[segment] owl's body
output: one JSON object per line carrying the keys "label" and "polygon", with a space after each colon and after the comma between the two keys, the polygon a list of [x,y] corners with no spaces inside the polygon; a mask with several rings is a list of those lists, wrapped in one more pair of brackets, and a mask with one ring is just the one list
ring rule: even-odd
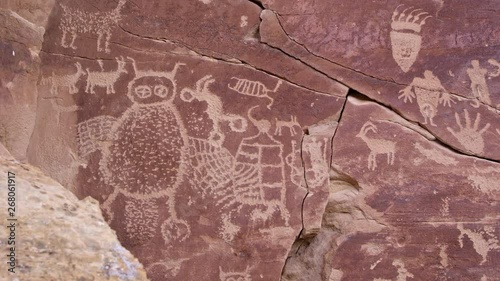
{"label": "owl's body", "polygon": [[105,161],[105,167],[109,172],[109,181],[125,195],[136,198],[154,198],[165,195],[178,186],[182,176],[179,172],[183,171],[183,148],[186,142],[185,131],[178,112],[171,102],[158,102],[153,104],[135,104],[126,111],[118,121],[113,133],[115,139],[110,146],[108,157]]}

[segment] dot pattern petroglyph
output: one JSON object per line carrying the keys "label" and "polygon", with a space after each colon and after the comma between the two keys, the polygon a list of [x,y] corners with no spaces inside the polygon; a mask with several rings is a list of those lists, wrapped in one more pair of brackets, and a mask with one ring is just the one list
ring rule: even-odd
{"label": "dot pattern petroglyph", "polygon": [[[75,45],[75,41],[78,35],[83,34],[88,34],[97,35],[97,52],[104,51],[109,54],[110,50],[109,44],[112,33],[113,26],[117,25],[121,19],[121,11],[127,0],[120,0],[114,10],[106,12],[88,12],[73,8],[63,4],[60,4],[63,12],[59,28],[62,32],[61,41],[61,46],[65,48],[78,49]],[[68,44],[68,35],[71,37]]]}
{"label": "dot pattern petroglyph", "polygon": [[125,203],[124,215],[125,217],[125,229],[128,239],[127,243],[132,245],[137,244],[142,244],[153,238],[159,223],[158,222],[159,216],[157,203],[153,200],[145,200],[130,198]]}

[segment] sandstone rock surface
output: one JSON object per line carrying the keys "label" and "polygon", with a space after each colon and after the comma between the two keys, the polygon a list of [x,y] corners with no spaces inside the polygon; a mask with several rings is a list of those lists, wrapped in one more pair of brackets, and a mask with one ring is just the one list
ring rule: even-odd
{"label": "sandstone rock surface", "polygon": [[[3,223],[14,228],[3,226],[0,230],[0,243],[5,250],[15,247],[16,263],[13,268],[14,273],[8,271],[10,258],[2,255],[6,262],[2,262],[2,280],[117,280],[148,280],[141,264],[119,242],[113,230],[105,223],[96,200],[89,198],[79,201],[76,196],[53,180],[44,175],[40,170],[31,166],[22,164],[14,160],[7,160],[1,156],[0,161],[0,178],[3,187],[0,191],[0,195],[2,199],[0,217]],[[7,206],[8,192],[6,185],[9,181],[15,188],[15,206]]]}
{"label": "sandstone rock surface", "polygon": [[143,263],[150,280],[343,280],[499,280],[499,195],[500,147],[500,63],[498,6],[493,2],[414,0],[387,1],[209,0],[164,1],[92,0],[80,2],[62,0],[39,3],[22,0],[2,2],[0,37],[5,48],[0,97],[0,141],[15,157],[37,166],[81,198],[90,196],[98,201],[106,221],[116,232],[119,240]]}

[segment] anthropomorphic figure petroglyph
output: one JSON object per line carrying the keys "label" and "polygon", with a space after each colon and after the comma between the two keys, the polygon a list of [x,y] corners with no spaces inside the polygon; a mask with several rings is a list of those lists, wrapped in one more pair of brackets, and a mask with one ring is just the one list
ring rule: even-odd
{"label": "anthropomorphic figure petroglyph", "polygon": [[189,138],[188,161],[188,171],[193,174],[188,176],[194,186],[198,188],[202,197],[208,202],[212,202],[222,211],[220,235],[227,241],[231,241],[241,228],[233,219],[240,214],[243,209],[249,211],[249,218],[253,221],[266,221],[278,210],[286,225],[288,225],[289,213],[285,206],[284,171],[284,162],[282,156],[284,146],[269,135],[270,122],[266,120],[256,120],[250,115],[255,106],[249,111],[249,118],[260,131],[257,135],[245,138],[241,141],[235,157],[222,146],[215,145],[211,142],[206,140],[193,138]]}
{"label": "anthropomorphic figure petroglyph", "polygon": [[322,185],[328,179],[329,173],[329,166],[327,154],[327,145],[329,142],[329,138],[315,138],[314,140],[308,141],[303,141],[304,145],[303,149],[309,156],[309,163],[311,164],[306,166],[306,175],[307,183],[308,187],[313,188]]}
{"label": "anthropomorphic figure petroglyph", "polygon": [[[109,43],[112,32],[112,28],[120,22],[121,18],[121,11],[127,0],[119,0],[119,1],[115,9],[105,12],[89,12],[69,7],[61,3],[60,5],[63,11],[59,28],[62,32],[61,43],[62,47],[67,48],[78,49],[74,44],[76,39],[79,34],[88,34],[97,35],[97,51],[99,52],[104,50],[106,53],[110,53]],[[67,35],[71,36],[69,44],[68,42]],[[102,46],[102,42],[104,39],[104,46]]]}
{"label": "anthropomorphic figure petroglyph", "polygon": [[489,105],[491,102],[490,95],[486,80],[486,76],[488,72],[486,68],[481,68],[478,60],[472,60],[471,62],[472,68],[467,68],[467,73],[471,81],[471,85],[470,85],[472,92],[474,96],[478,101]]}
{"label": "anthropomorphic figure petroglyph", "polygon": [[249,268],[247,267],[245,271],[241,272],[227,272],[223,270],[222,271],[222,267],[219,267],[219,275],[220,281],[252,281],[251,277],[249,273]]}
{"label": "anthropomorphic figure petroglyph", "polygon": [[293,150],[290,154],[286,156],[285,160],[286,164],[290,167],[291,171],[290,180],[295,184],[298,186],[303,186],[304,182],[304,170],[302,162],[301,153],[301,147],[299,147],[299,146],[295,140],[292,140],[291,142]]}
{"label": "anthropomorphic figure petroglyph", "polygon": [[468,110],[464,109],[465,124],[462,124],[458,113],[455,113],[456,124],[457,124],[459,128],[458,132],[449,127],[446,129],[458,140],[461,145],[469,151],[474,153],[479,154],[483,153],[484,147],[483,133],[491,126],[488,122],[482,129],[479,129],[479,126],[481,114],[477,112],[476,118],[473,125],[471,121]]}
{"label": "anthropomorphic figure petroglyph", "polygon": [[124,216],[137,225],[133,226],[125,225],[129,241],[136,242],[140,231],[150,229],[148,233],[152,234],[151,226],[158,227],[158,202],[167,201],[170,217],[166,220],[170,226],[161,230],[176,232],[161,234],[169,239],[169,243],[182,241],[190,235],[190,229],[186,222],[177,218],[175,207],[175,195],[185,170],[184,157],[184,148],[187,143],[187,134],[178,111],[173,103],[176,82],[174,78],[179,65],[177,64],[168,76],[137,76],[129,83],[127,96],[134,103],[120,117],[100,116],[83,122],[78,125],[78,139],[80,146],[79,151],[83,152],[83,156],[88,155],[98,148],[102,151],[102,157],[99,165],[105,183],[113,188],[113,192],[101,206],[109,217],[109,222],[113,223],[113,211],[110,206],[120,194],[126,198]]}
{"label": "anthropomorphic figure petroglyph", "polygon": [[106,94],[114,94],[115,92],[114,85],[120,77],[122,73],[127,73],[127,70],[125,69],[126,63],[123,57],[119,57],[121,58],[116,58],[117,65],[117,69],[113,71],[104,71],[101,59],[98,61],[101,68],[100,71],[90,71],[88,67],[86,70],[87,74],[87,82],[85,92],[88,93],[95,94],[94,88],[97,86],[106,88]]}
{"label": "anthropomorphic figure petroglyph", "polygon": [[366,143],[370,150],[370,153],[368,157],[368,168],[371,170],[375,170],[377,166],[376,159],[377,155],[382,154],[387,154],[387,162],[390,166],[394,164],[395,154],[395,147],[396,143],[392,141],[370,137],[367,135],[370,130],[374,133],[377,133],[377,128],[372,122],[368,121],[362,127],[356,137],[360,138]]}
{"label": "anthropomorphic figure petroglyph", "polygon": [[288,128],[292,136],[296,135],[297,132],[296,131],[294,127],[298,126],[299,128],[300,126],[300,125],[297,121],[297,117],[292,115],[290,119],[292,119],[290,121],[280,120],[279,121],[276,117],[275,120],[275,126],[276,128],[274,133],[276,136],[276,134],[280,136],[282,135],[282,128]]}
{"label": "anthropomorphic figure petroglyph", "polygon": [[424,73],[424,78],[416,77],[408,87],[400,91],[401,95],[397,98],[403,98],[404,102],[412,102],[412,99],[416,97],[417,103],[424,120],[423,124],[429,124],[433,126],[436,126],[432,119],[437,115],[437,108],[440,103],[451,107],[451,102],[454,102],[444,88],[439,80],[431,71],[427,70]]}
{"label": "anthropomorphic figure petroglyph", "polygon": [[228,122],[231,130],[237,132],[244,132],[247,127],[247,120],[239,115],[224,113],[222,101],[218,96],[211,92],[209,88],[212,83],[215,82],[211,75],[208,75],[197,81],[195,89],[185,88],[181,90],[181,98],[183,101],[190,102],[194,100],[202,101],[207,103],[207,107],[206,112],[208,116],[213,122],[213,128],[210,133],[209,140],[213,141],[221,145],[225,137],[220,126],[223,121]]}
{"label": "anthropomorphic figure petroglyph", "polygon": [[76,62],[75,64],[76,68],[76,72],[72,74],[60,75],[55,75],[53,71],[51,76],[42,78],[41,83],[42,85],[46,85],[50,84],[50,92],[52,96],[58,96],[59,89],[66,88],[68,89],[68,93],[72,94],[76,94],[78,92],[78,88],[76,86],[81,77],[85,75],[85,74],[80,63]]}
{"label": "anthropomorphic figure petroglyph", "polygon": [[430,16],[429,14],[421,9],[415,9],[412,7],[404,9],[400,5],[395,10],[392,16],[392,19],[390,37],[391,41],[393,58],[404,72],[408,72],[410,68],[415,62],[421,47],[422,39],[420,33],[421,27]]}
{"label": "anthropomorphic figure petroglyph", "polygon": [[258,81],[253,81],[243,78],[233,77],[230,79],[235,80],[235,85],[228,84],[228,88],[237,92],[243,95],[258,97],[263,97],[267,98],[271,101],[267,107],[269,110],[274,102],[274,99],[267,94],[271,93],[275,93],[283,82],[279,79],[274,89],[269,89],[262,83]]}

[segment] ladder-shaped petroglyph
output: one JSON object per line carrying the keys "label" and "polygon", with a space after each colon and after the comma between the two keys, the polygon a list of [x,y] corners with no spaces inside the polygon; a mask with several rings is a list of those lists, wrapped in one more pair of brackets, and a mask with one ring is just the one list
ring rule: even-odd
{"label": "ladder-shaped petroglyph", "polygon": [[123,57],[119,57],[121,58],[116,58],[117,66],[116,70],[112,71],[104,71],[103,64],[102,60],[97,60],[100,67],[100,71],[90,71],[89,68],[86,68],[87,76],[87,82],[85,90],[86,93],[96,94],[95,93],[94,87],[102,87],[106,88],[106,94],[114,94],[115,92],[114,85],[118,80],[123,73],[127,73],[126,67],[126,63]]}
{"label": "ladder-shaped petroglyph", "polygon": [[[175,207],[175,196],[185,171],[184,157],[187,143],[187,133],[179,113],[173,102],[175,95],[175,75],[180,64],[178,62],[172,71],[167,74],[149,76],[137,75],[128,85],[127,95],[133,104],[118,119],[111,116],[99,116],[80,123],[77,127],[80,157],[85,157],[99,148],[102,156],[98,166],[106,184],[114,188],[113,193],[103,202],[102,207],[112,222],[113,216],[111,205],[120,194],[125,196],[127,202],[132,202],[136,205],[152,205],[155,199],[160,200],[166,200],[172,224],[169,228],[163,227],[164,232],[176,231],[170,235],[170,241],[174,240],[181,241],[187,238],[178,234],[189,236],[190,232],[188,224],[177,218]],[[157,209],[152,208],[143,209],[130,207],[124,211],[134,216],[147,216],[155,219]],[[159,223],[148,220],[135,221],[134,229],[149,229],[150,225]],[[134,233],[131,229],[128,234]],[[169,236],[168,232],[162,235]]]}
{"label": "ladder-shaped petroglyph", "polygon": [[181,99],[186,102],[190,102],[194,100],[202,101],[207,103],[206,113],[213,123],[213,126],[208,139],[220,145],[224,142],[225,136],[221,130],[221,124],[223,121],[228,122],[231,130],[235,132],[244,132],[247,127],[247,120],[239,115],[224,113],[222,100],[218,96],[211,92],[209,88],[212,83],[215,82],[211,75],[207,75],[196,82],[195,89],[185,88],[181,90]]}
{"label": "ladder-shaped petroglyph", "polygon": [[471,85],[470,85],[472,92],[474,96],[477,100],[474,106],[476,109],[479,105],[479,103],[483,103],[489,105],[491,104],[490,94],[486,80],[486,76],[488,72],[486,68],[481,68],[480,64],[478,60],[472,60],[471,63],[472,67],[467,69],[467,73],[471,81]]}
{"label": "ladder-shaped petroglyph", "polygon": [[76,86],[81,77],[85,75],[85,74],[80,63],[76,61],[75,65],[77,71],[71,74],[60,75],[56,75],[52,71],[52,75],[41,79],[41,85],[50,85],[50,92],[52,96],[58,96],[60,89],[67,88],[69,94],[74,94],[78,93],[78,89]]}
{"label": "ladder-shaped petroglyph", "polygon": [[274,134],[277,135],[281,136],[282,134],[282,129],[284,128],[288,128],[290,132],[291,136],[295,136],[297,133],[295,129],[298,126],[300,129],[300,125],[297,121],[297,117],[292,115],[291,115],[290,119],[292,120],[288,121],[284,120],[279,120],[275,117],[275,129]]}
{"label": "ladder-shaped petroglyph", "polygon": [[361,138],[366,144],[370,150],[370,153],[368,157],[368,168],[371,170],[375,170],[377,166],[376,157],[380,154],[387,154],[387,162],[390,166],[394,164],[395,156],[395,149],[396,143],[392,141],[370,137],[366,134],[371,131],[374,133],[377,133],[377,128],[371,121],[367,121],[362,127],[356,137]]}
{"label": "ladder-shaped petroglyph", "polygon": [[246,268],[245,271],[238,272],[236,271],[231,271],[233,272],[223,270],[222,267],[219,267],[219,275],[220,281],[252,281],[252,279],[249,272],[249,267]]}
{"label": "ladder-shaped petroglyph", "polygon": [[460,130],[456,131],[448,126],[447,129],[459,142],[463,147],[469,151],[474,153],[479,154],[483,153],[484,147],[484,142],[483,135],[491,125],[488,123],[481,129],[479,129],[481,117],[481,113],[477,113],[476,118],[473,125],[471,122],[472,121],[467,110],[468,109],[464,109],[464,114],[465,124],[463,124],[458,113],[455,113],[456,124],[457,124]]}
{"label": "ladder-shaped petroglyph", "polygon": [[[97,52],[104,51],[109,54],[110,50],[109,45],[113,27],[119,23],[121,19],[121,10],[126,2],[126,0],[120,0],[114,10],[104,12],[100,11],[96,12],[89,12],[69,7],[63,4],[60,4],[62,11],[61,21],[58,28],[62,31],[61,46],[65,48],[78,49],[75,45],[75,41],[78,35],[83,34],[88,34],[97,35]],[[68,44],[68,35],[71,37]]]}
{"label": "ladder-shaped petroglyph", "polygon": [[265,98],[270,99],[270,103],[266,106],[269,110],[274,102],[273,98],[269,96],[269,93],[276,93],[276,92],[282,83],[282,80],[278,80],[277,84],[272,90],[268,88],[262,83],[258,81],[254,81],[242,78],[232,77],[231,80],[235,80],[235,85],[228,84],[228,88],[237,92],[243,95]]}
{"label": "ladder-shaped petroglyph", "polygon": [[461,249],[465,246],[463,242],[464,236],[468,236],[468,237],[473,243],[473,247],[475,250],[482,258],[481,264],[484,264],[487,260],[489,251],[496,249],[500,249],[499,239],[494,235],[495,231],[493,227],[489,226],[484,226],[483,230],[477,231],[466,229],[462,223],[457,223],[457,229],[461,232],[458,238]]}
{"label": "ladder-shaped petroglyph", "polygon": [[429,124],[432,126],[437,126],[432,119],[437,115],[438,109],[437,110],[439,104],[451,107],[451,102],[455,103],[442,85],[440,81],[431,71],[427,70],[424,73],[424,78],[417,77],[413,79],[412,83],[404,89],[400,91],[401,95],[397,98],[401,99],[402,97],[405,104],[407,101],[412,102],[412,98],[416,98],[420,111],[420,112],[424,118],[423,124]]}
{"label": "ladder-shaped petroglyph", "polygon": [[431,17],[429,14],[421,9],[415,9],[411,7],[405,9],[403,5],[399,5],[394,11],[392,17],[391,30],[390,35],[393,57],[396,62],[404,72],[408,72],[410,68],[416,60],[421,47],[422,39],[420,33],[422,25],[424,25],[426,20]]}
{"label": "ladder-shaped petroglyph", "polygon": [[226,240],[231,241],[241,228],[233,222],[235,216],[239,214],[243,208],[251,208],[250,219],[254,221],[267,221],[275,212],[279,211],[282,218],[288,226],[289,213],[285,205],[284,173],[283,144],[277,141],[269,134],[270,122],[263,120],[255,120],[250,113],[256,106],[249,111],[249,118],[255,126],[259,129],[259,133],[255,136],[244,138],[239,145],[236,155],[234,156],[226,149],[207,140],[193,138],[189,138],[188,161],[190,174],[189,178],[194,186],[200,190],[202,198],[206,198],[208,202],[213,202],[223,213],[222,217],[221,236]]}

